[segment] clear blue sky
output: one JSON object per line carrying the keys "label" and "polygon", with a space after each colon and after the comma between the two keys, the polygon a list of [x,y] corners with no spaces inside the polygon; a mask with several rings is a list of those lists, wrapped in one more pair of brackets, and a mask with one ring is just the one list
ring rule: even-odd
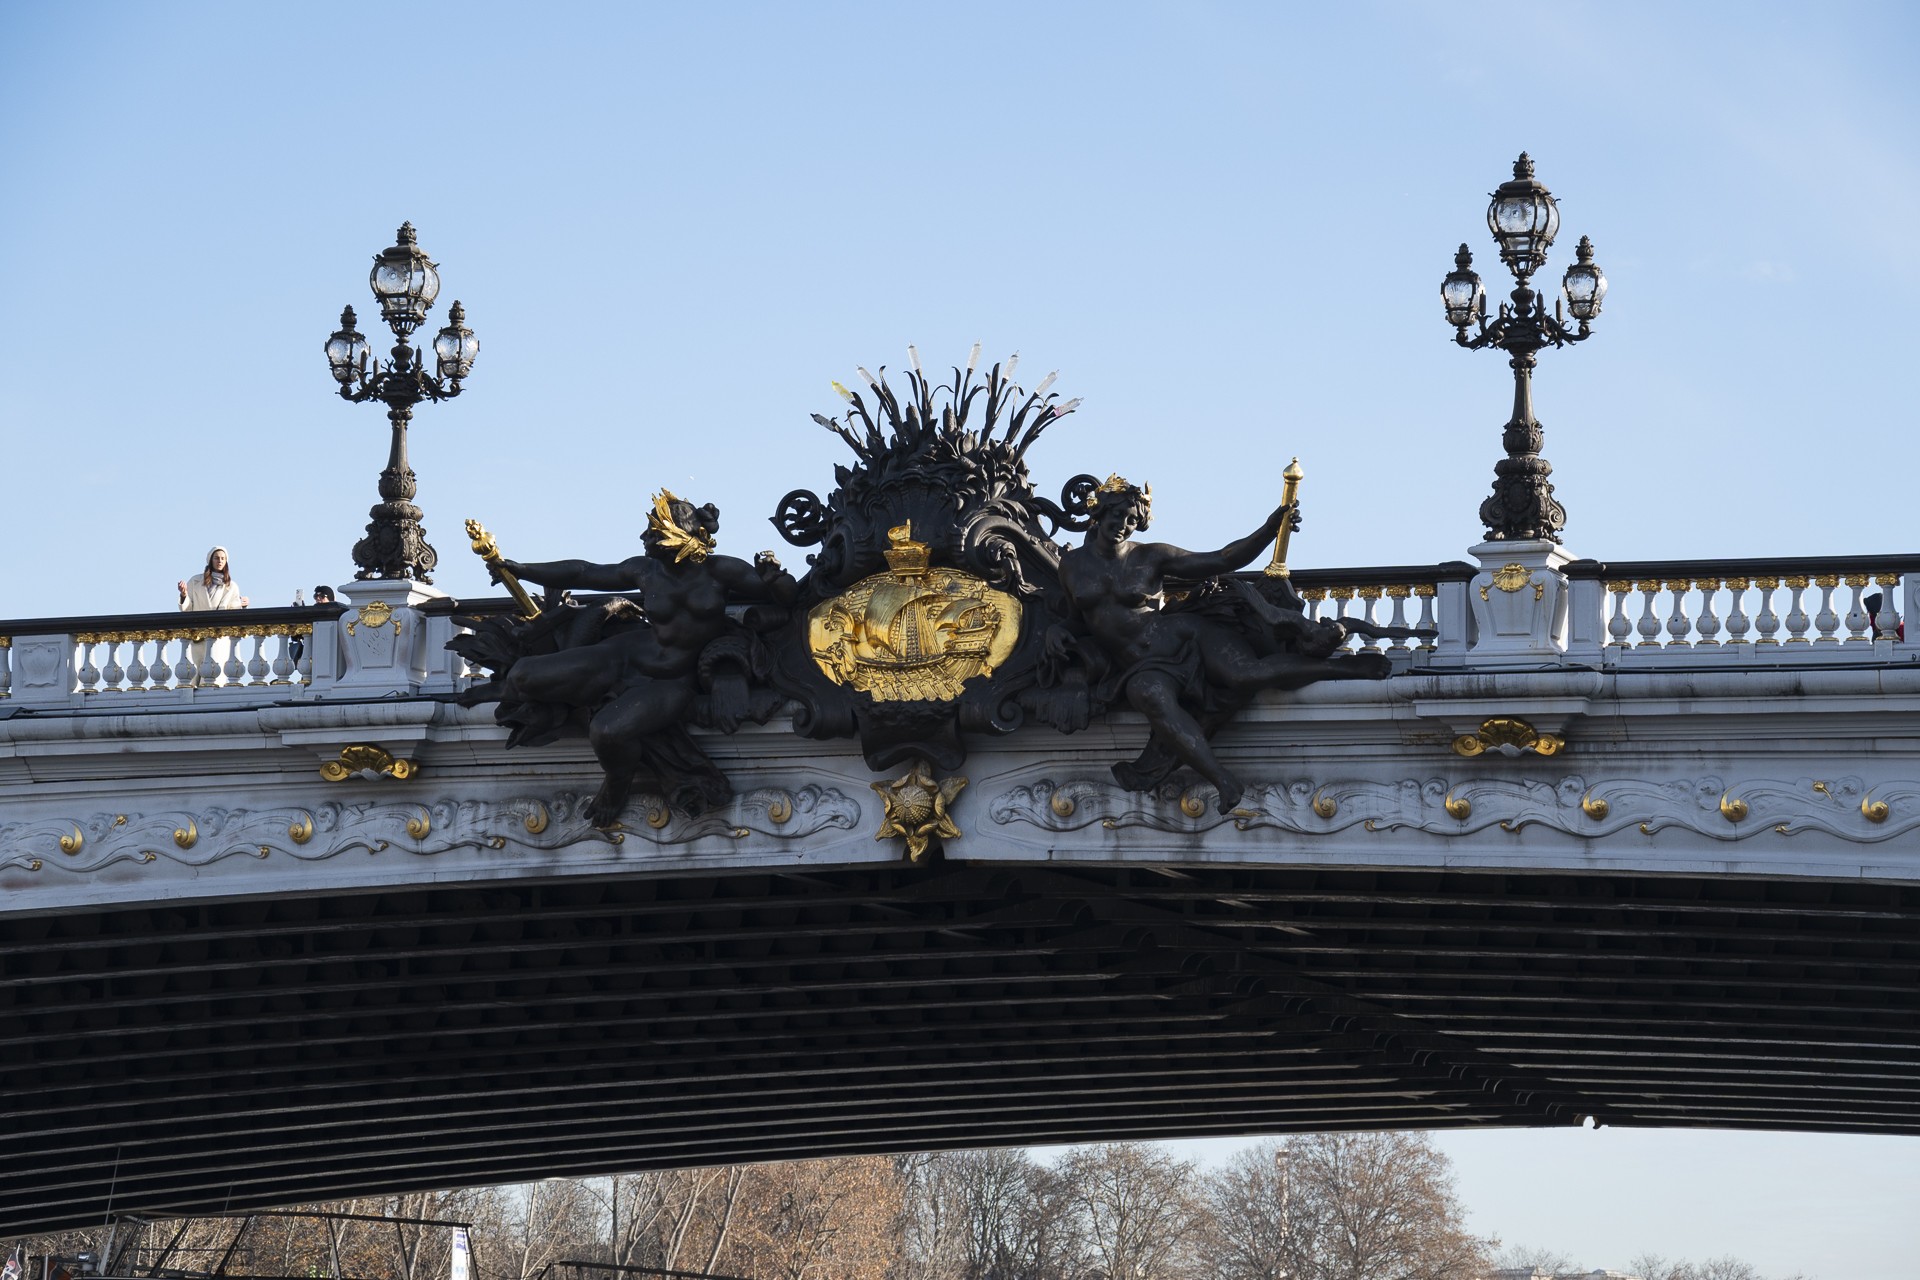
{"label": "clear blue sky", "polygon": [[[1157,536],[1215,546],[1270,509],[1289,455],[1308,469],[1296,564],[1356,565],[1457,559],[1475,540],[1511,386],[1498,357],[1453,348],[1436,291],[1462,239],[1497,283],[1483,206],[1523,147],[1562,203],[1564,234],[1544,277],[1557,280],[1579,235],[1592,235],[1613,287],[1592,343],[1543,356],[1536,395],[1574,552],[1605,559],[1912,551],[1911,483],[1920,455],[1910,392],[1920,213],[1920,10],[1904,4],[1349,5],[59,5],[0,2],[0,436],[7,453],[0,617],[171,609],[174,584],[220,541],[257,604],[346,579],[386,449],[382,414],[335,399],[320,350],[345,302],[370,319],[368,261],[409,218],[443,271],[442,306],[463,299],[483,349],[466,397],[419,411],[411,452],[445,590],[484,591],[459,522],[480,517],[515,558],[628,555],[658,485],[722,507],[722,547],[742,555],[777,542],[764,519],[787,489],[828,486],[842,447],[808,421],[858,365],[953,364],[976,339],[1087,403],[1033,454],[1041,486],[1109,469],[1154,483]],[[1717,1190],[1819,1170],[1819,1193],[1877,1205],[1889,1186],[1920,1203],[1920,1143],[1609,1133],[1455,1139],[1479,1228],[1619,1266],[1630,1252],[1744,1253],[1765,1267],[1869,1280],[1913,1274],[1913,1232],[1889,1212],[1846,1223],[1805,1200]]]}

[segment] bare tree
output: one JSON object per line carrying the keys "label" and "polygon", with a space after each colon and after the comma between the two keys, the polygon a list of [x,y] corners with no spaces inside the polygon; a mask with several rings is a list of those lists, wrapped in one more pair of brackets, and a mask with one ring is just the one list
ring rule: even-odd
{"label": "bare tree", "polygon": [[[1295,1280],[1368,1280],[1385,1275],[1404,1280],[1475,1280],[1489,1268],[1488,1251],[1498,1243],[1475,1238],[1464,1227],[1464,1211],[1455,1195],[1450,1162],[1423,1133],[1393,1132],[1305,1135],[1286,1143],[1291,1187],[1287,1270]],[[1262,1158],[1270,1164],[1275,1150],[1268,1146]]]}
{"label": "bare tree", "polygon": [[1570,1255],[1542,1247],[1515,1244],[1504,1247],[1494,1260],[1496,1268],[1506,1270],[1530,1270],[1551,1275],[1586,1271],[1585,1267],[1574,1262]]}
{"label": "bare tree", "polygon": [[[1658,1254],[1644,1253],[1633,1258],[1628,1265],[1631,1272],[1644,1280],[1767,1280],[1755,1265],[1736,1257],[1725,1255],[1697,1263],[1684,1259],[1670,1261]],[[1781,1280],[1805,1280],[1797,1274]]]}
{"label": "bare tree", "polygon": [[1190,1274],[1193,1250],[1207,1223],[1205,1204],[1197,1193],[1195,1166],[1144,1143],[1120,1143],[1077,1148],[1061,1159],[1060,1171],[1081,1220],[1087,1254],[1107,1280],[1168,1280]]}
{"label": "bare tree", "polygon": [[891,1159],[875,1156],[791,1162],[748,1169],[739,1189],[740,1207],[732,1237],[716,1255],[716,1262],[726,1271],[761,1280],[884,1280],[896,1254],[894,1232],[901,1210],[899,1182]]}
{"label": "bare tree", "polygon": [[1277,1160],[1283,1148],[1275,1141],[1240,1150],[1206,1180],[1205,1189],[1212,1211],[1205,1251],[1221,1280],[1281,1280],[1289,1275],[1286,1197]]}

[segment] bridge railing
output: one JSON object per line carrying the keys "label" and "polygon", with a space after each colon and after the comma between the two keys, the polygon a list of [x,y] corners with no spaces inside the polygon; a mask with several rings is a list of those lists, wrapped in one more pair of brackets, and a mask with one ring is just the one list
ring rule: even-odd
{"label": "bridge railing", "polygon": [[1686,660],[1844,662],[1871,660],[1879,653],[1906,655],[1920,643],[1905,640],[1905,621],[1920,601],[1920,555],[1610,562],[1575,561],[1565,568],[1583,634],[1599,638],[1607,662],[1629,666]]}
{"label": "bridge railing", "polygon": [[[1920,660],[1920,631],[1909,640],[1904,623],[1920,608],[1920,555],[1568,563],[1564,570],[1568,607],[1562,647],[1565,661],[1631,669],[1701,662],[1773,666]],[[356,620],[350,607],[331,604],[302,607],[0,621],[0,700],[56,708],[258,705],[295,698],[324,697],[343,681],[346,634]],[[1477,638],[1469,594],[1479,569],[1459,561],[1430,565],[1293,570],[1291,580],[1311,617],[1436,631],[1435,637],[1378,639],[1354,634],[1347,648],[1388,654],[1398,668],[1472,666]],[[443,646],[457,631],[453,617],[511,613],[515,605],[505,597],[467,601],[436,599],[418,607],[424,633],[407,641],[413,648],[407,692],[453,693],[480,676]],[[367,693],[364,680],[340,695]]]}
{"label": "bridge railing", "polygon": [[331,642],[341,606],[319,606],[0,621],[0,698],[56,705],[86,705],[96,696],[129,706],[191,702],[258,703],[285,699],[313,687],[315,654]]}

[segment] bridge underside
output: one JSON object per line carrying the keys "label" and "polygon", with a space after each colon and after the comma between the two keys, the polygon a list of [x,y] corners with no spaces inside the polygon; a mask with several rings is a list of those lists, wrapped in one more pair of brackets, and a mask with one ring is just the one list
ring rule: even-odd
{"label": "bridge underside", "polygon": [[914,1149],[1357,1128],[1610,1124],[1920,1133],[1920,888],[1863,882],[1554,874],[946,864],[684,877],[515,882],[10,918],[0,933],[6,1042],[0,1083],[10,1127],[0,1168],[0,1235],[98,1222],[104,1212],[187,1212],[617,1170]]}

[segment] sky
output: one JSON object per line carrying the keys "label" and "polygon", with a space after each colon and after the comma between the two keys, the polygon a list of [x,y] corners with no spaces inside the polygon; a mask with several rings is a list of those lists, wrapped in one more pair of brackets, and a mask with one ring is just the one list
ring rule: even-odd
{"label": "sky", "polygon": [[[1573,552],[1604,560],[1911,552],[1910,477],[1920,460],[1910,389],[1920,221],[1920,9],[1905,4],[1561,4],[1509,11],[1444,4],[364,4],[0,3],[0,443],[5,447],[0,619],[161,611],[218,542],[255,605],[348,580],[388,445],[384,414],[337,398],[320,349],[346,303],[381,337],[365,272],[405,219],[441,268],[434,328],[459,298],[482,350],[461,398],[419,408],[409,442],[441,590],[491,595],[460,522],[480,518],[510,557],[619,559],[636,552],[649,495],[661,486],[722,509],[721,549],[742,555],[780,544],[765,519],[789,489],[828,490],[845,448],[810,422],[859,367],[902,369],[908,342],[935,368],[962,363],[974,341],[1085,404],[1029,455],[1042,493],[1081,471],[1153,483],[1155,536],[1197,549],[1243,535],[1272,508],[1289,457],[1307,470],[1292,564],[1352,567],[1461,559],[1476,541],[1512,387],[1499,356],[1452,346],[1437,287],[1465,240],[1496,302],[1508,286],[1483,222],[1486,198],[1524,148],[1561,204],[1564,232],[1540,280],[1556,281],[1585,233],[1612,285],[1590,343],[1542,354],[1534,391]],[[1479,1229],[1617,1267],[1632,1253],[1741,1253],[1766,1269],[1871,1279],[1912,1275],[1913,1232],[1895,1214],[1805,1208],[1920,1201],[1920,1144],[1873,1139],[1611,1133],[1450,1136]],[[1816,1169],[1819,1196],[1777,1194]]]}

